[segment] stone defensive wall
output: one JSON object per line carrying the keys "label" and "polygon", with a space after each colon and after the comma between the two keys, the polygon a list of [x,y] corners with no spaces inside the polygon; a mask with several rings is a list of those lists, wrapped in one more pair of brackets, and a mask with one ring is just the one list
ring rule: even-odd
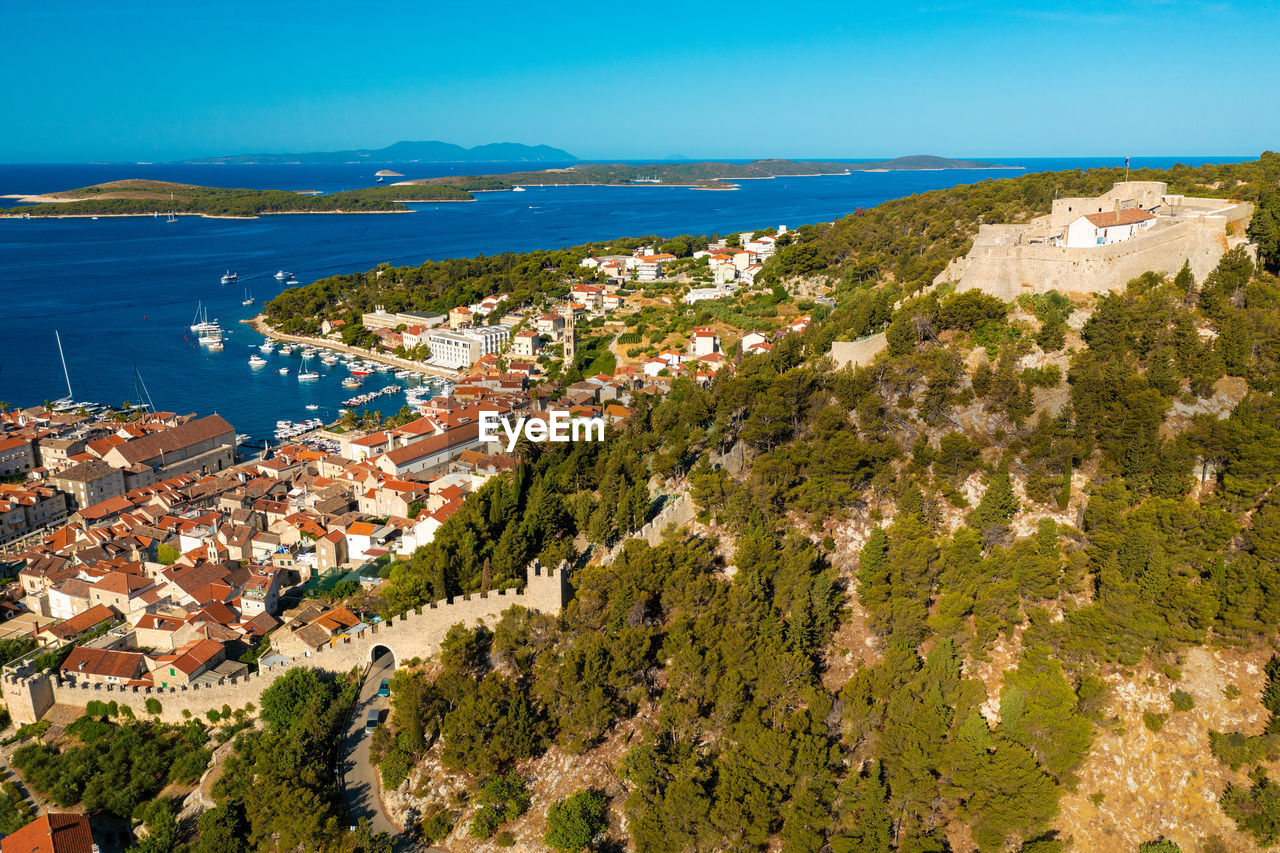
{"label": "stone defensive wall", "polygon": [[837,369],[852,365],[856,367],[868,365],[882,352],[887,348],[887,336],[882,332],[853,341],[836,341],[832,343],[830,355]]}
{"label": "stone defensive wall", "polygon": [[663,542],[663,534],[668,526],[673,524],[678,527],[685,525],[693,521],[695,514],[693,502],[688,492],[681,491],[672,496],[664,505],[656,516],[638,530],[613,546],[601,560],[606,564],[612,563],[621,552],[626,542],[631,539],[642,539],[655,548]]}
{"label": "stone defensive wall", "polygon": [[342,672],[371,663],[376,647],[390,650],[398,666],[413,658],[428,658],[439,650],[439,644],[452,626],[461,623],[468,627],[495,622],[505,610],[517,605],[547,613],[558,614],[570,596],[566,563],[554,572],[535,563],[526,570],[526,589],[478,593],[426,605],[381,623],[367,626],[360,633],[335,638],[330,645],[308,655],[270,666],[240,678],[225,678],[214,684],[190,685],[161,689],[75,682],[53,674],[27,675],[4,673],[2,686],[4,699],[17,724],[36,722],[54,703],[82,707],[94,699],[130,707],[137,717],[149,717],[145,702],[153,698],[162,703],[158,717],[165,722],[182,722],[184,710],[201,717],[210,709],[239,708],[251,702],[258,706],[264,689],[291,668],[301,666]]}
{"label": "stone defensive wall", "polygon": [[1228,249],[1243,241],[1244,225],[1252,215],[1253,205],[1239,202],[1211,211],[1197,210],[1186,217],[1162,217],[1155,227],[1126,241],[1081,248],[1056,246],[1026,241],[1034,225],[982,225],[969,255],[952,263],[934,282],[957,282],[957,290],[979,289],[1008,302],[1025,293],[1042,293],[1054,290],[1068,294],[1103,293],[1122,288],[1127,282],[1149,271],[1174,276],[1187,261],[1198,282],[1202,282]]}

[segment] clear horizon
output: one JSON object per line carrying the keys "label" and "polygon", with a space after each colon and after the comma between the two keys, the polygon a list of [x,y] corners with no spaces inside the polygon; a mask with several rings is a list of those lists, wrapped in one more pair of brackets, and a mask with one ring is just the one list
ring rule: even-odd
{"label": "clear horizon", "polygon": [[402,140],[439,140],[469,147],[502,140],[561,148],[584,160],[741,159],[874,159],[924,152],[953,157],[1187,156],[1194,151],[1233,151],[1248,157],[1280,145],[1280,115],[1263,101],[1280,87],[1275,63],[1241,63],[1241,57],[1269,55],[1280,9],[1265,2],[1086,2],[1066,11],[1027,10],[1009,3],[935,0],[905,7],[821,3],[801,16],[728,16],[722,6],[686,9],[683,16],[602,18],[596,7],[573,3],[552,15],[526,5],[487,3],[484,28],[474,26],[476,11],[388,1],[359,10],[331,2],[251,4],[239,0],[207,8],[165,8],[130,0],[109,5],[72,0],[56,6],[7,8],[0,17],[15,38],[6,58],[13,73],[0,86],[12,117],[0,139],[0,163],[160,162],[207,156],[378,148]]}

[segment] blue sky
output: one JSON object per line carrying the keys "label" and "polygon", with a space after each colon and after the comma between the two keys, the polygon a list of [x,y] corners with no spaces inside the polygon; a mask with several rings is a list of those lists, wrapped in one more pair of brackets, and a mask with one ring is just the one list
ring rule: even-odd
{"label": "blue sky", "polygon": [[705,157],[872,157],[919,153],[998,156],[1251,154],[1280,146],[1280,66],[1273,61],[1280,9],[1277,2],[1079,2],[1057,6],[935,0],[913,3],[669,4],[629,7],[578,3],[292,2],[143,3],[108,0],[25,3],[0,1],[0,29],[8,34],[0,86],[0,162],[158,160],[243,152],[378,147],[403,139],[439,139],[469,146],[495,140],[555,145],[584,158]]}

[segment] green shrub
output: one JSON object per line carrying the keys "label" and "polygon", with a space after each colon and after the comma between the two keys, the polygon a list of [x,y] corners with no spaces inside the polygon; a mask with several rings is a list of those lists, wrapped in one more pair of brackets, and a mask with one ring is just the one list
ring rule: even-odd
{"label": "green shrub", "polygon": [[1193,709],[1194,705],[1194,698],[1188,693],[1180,689],[1176,689],[1170,693],[1170,701],[1174,711],[1183,712]]}
{"label": "green shrub", "polygon": [[412,754],[398,746],[393,746],[382,760],[380,767],[381,780],[385,789],[396,789],[408,776],[413,767],[414,761]]}
{"label": "green shrub", "polygon": [[1159,732],[1162,728],[1168,718],[1168,714],[1152,712],[1153,711],[1143,711],[1143,718],[1144,725],[1153,732]]}
{"label": "green shrub", "polygon": [[564,851],[577,851],[588,847],[604,829],[607,823],[606,812],[608,802],[601,792],[590,789],[576,793],[562,801],[552,804],[548,811],[547,822],[548,829],[543,840],[550,847]]}

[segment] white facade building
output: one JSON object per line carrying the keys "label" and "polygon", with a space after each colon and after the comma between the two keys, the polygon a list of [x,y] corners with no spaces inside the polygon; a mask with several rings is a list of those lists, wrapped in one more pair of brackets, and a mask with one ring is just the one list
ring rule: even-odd
{"label": "white facade building", "polygon": [[438,330],[430,332],[429,341],[432,363],[450,369],[465,369],[485,355],[498,352],[504,347],[510,336],[510,327],[503,325],[496,325],[456,331]]}
{"label": "white facade building", "polygon": [[1130,239],[1142,231],[1153,226],[1157,220],[1154,214],[1139,208],[1128,208],[1118,210],[1084,215],[1073,220],[1067,227],[1065,245],[1069,248],[1080,248],[1115,243]]}

